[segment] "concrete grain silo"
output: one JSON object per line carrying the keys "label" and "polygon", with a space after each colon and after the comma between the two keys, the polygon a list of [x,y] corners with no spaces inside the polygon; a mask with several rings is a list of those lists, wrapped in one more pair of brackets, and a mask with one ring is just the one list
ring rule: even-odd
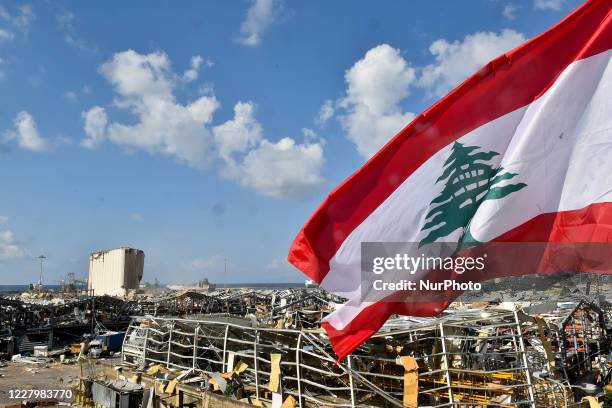
{"label": "concrete grain silo", "polygon": [[142,250],[126,247],[122,247],[116,249],[93,252],[89,258],[89,266],[88,289],[93,291],[95,296],[106,295],[124,297],[131,290],[138,290],[143,274],[144,260],[144,253]]}

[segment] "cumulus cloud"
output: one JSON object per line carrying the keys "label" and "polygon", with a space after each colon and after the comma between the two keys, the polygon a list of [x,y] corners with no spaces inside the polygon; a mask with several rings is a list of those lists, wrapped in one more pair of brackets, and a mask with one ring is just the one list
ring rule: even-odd
{"label": "cumulus cloud", "polygon": [[[275,143],[264,138],[262,127],[254,117],[255,105],[251,102],[238,102],[234,108],[234,118],[212,129],[220,156],[225,162],[223,176],[235,180],[265,196],[278,197],[306,198],[318,189],[323,181],[321,173],[324,160],[322,142],[307,138],[301,145],[288,136]],[[317,135],[310,134],[314,139]]]}
{"label": "cumulus cloud", "polygon": [[318,136],[317,132],[310,128],[302,128],[302,134],[305,140],[309,142],[313,141],[317,141],[318,138],[319,140],[319,134]]}
{"label": "cumulus cloud", "polygon": [[250,46],[255,46],[260,43],[262,33],[278,18],[282,11],[283,7],[283,2],[280,0],[252,0],[252,3],[247,12],[246,17],[241,26],[241,35],[238,40],[242,44]]}
{"label": "cumulus cloud", "polygon": [[[371,49],[349,69],[345,73],[346,95],[336,101],[325,100],[315,121],[319,126],[323,126],[329,119],[335,116],[340,123],[348,139],[355,144],[357,151],[365,158],[369,158],[415,117],[414,113],[404,110],[402,105],[414,87],[423,89],[427,98],[442,96],[478,70],[489,61],[525,41],[523,34],[507,29],[498,34],[490,32],[478,32],[467,36],[461,41],[450,42],[444,39],[440,39],[432,43],[429,49],[436,62],[422,67],[412,67],[402,56],[399,50],[387,44],[381,44]],[[504,12],[507,18],[512,18],[517,8],[509,4]]]}
{"label": "cumulus cloud", "polygon": [[5,29],[0,28],[0,42],[3,42],[12,40],[14,38],[14,34],[12,32]]}
{"label": "cumulus cloud", "polygon": [[31,24],[35,19],[35,15],[31,6],[27,4],[24,4],[19,7],[16,14],[11,15],[7,10],[0,6],[0,17],[1,17],[12,25],[23,31],[29,30]]}
{"label": "cumulus cloud", "polygon": [[234,108],[234,119],[228,121],[220,125],[213,128],[213,133],[220,157],[228,162],[234,153],[243,153],[247,150],[253,147],[262,139],[263,135],[262,127],[254,118],[255,105],[250,102],[238,102]]}
{"label": "cumulus cloud", "polygon": [[324,180],[320,174],[323,162],[323,149],[321,143],[310,143],[298,144],[294,139],[287,137],[275,143],[264,139],[260,143],[258,147],[252,150],[239,162],[230,167],[228,173],[229,177],[239,180],[242,185],[251,187],[263,195],[273,197],[306,198],[319,188]]}
{"label": "cumulus cloud", "polygon": [[200,69],[205,60],[200,55],[196,55],[191,57],[190,68],[184,72],[183,77],[184,82],[190,82],[194,81],[198,78]]}
{"label": "cumulus cloud", "polygon": [[320,109],[319,113],[315,121],[319,126],[323,126],[333,117],[335,110],[333,101],[328,99],[323,104]]}
{"label": "cumulus cloud", "polygon": [[7,131],[4,138],[7,141],[16,140],[20,147],[35,152],[46,152],[51,151],[55,147],[53,142],[40,135],[35,121],[31,114],[26,111],[20,111],[14,119],[14,129]]}
{"label": "cumulus cloud", "polygon": [[[87,138],[84,142],[86,146],[93,143],[86,140],[100,140],[106,137],[112,142],[125,147],[141,149],[149,152],[166,154],[174,157],[179,161],[195,167],[203,167],[212,159],[210,150],[212,135],[208,127],[219,104],[215,96],[203,96],[189,103],[183,104],[176,100],[174,93],[179,78],[172,72],[170,62],[166,54],[161,52],[141,54],[131,50],[115,54],[111,60],[99,67],[102,74],[114,88],[116,95],[114,102],[116,108],[132,114],[136,119],[136,124],[127,124],[119,122],[109,122],[106,127],[102,125],[107,121],[101,107],[84,115]],[[88,120],[91,127],[87,130]]]}
{"label": "cumulus cloud", "polygon": [[[24,253],[18,242],[16,240],[12,231],[8,229],[2,229],[0,232],[0,261],[4,261],[18,259],[23,257]],[[2,219],[0,223],[4,224],[8,221],[8,217],[1,217]]]}
{"label": "cumulus cloud", "polygon": [[0,21],[7,26],[3,27],[0,27],[0,42],[5,41],[9,41],[15,38],[15,34],[13,30],[16,30],[24,34],[27,34],[32,23],[35,19],[35,15],[31,6],[25,4],[20,6],[14,14],[10,12],[4,7],[0,5]]}
{"label": "cumulus cloud", "polygon": [[502,13],[504,17],[508,20],[515,20],[516,18],[516,13],[519,7],[511,3],[510,3],[506,5],[505,6]]}
{"label": "cumulus cloud", "polygon": [[108,123],[108,118],[105,109],[99,106],[95,106],[86,111],[82,112],[82,117],[84,120],[84,129],[86,136],[81,142],[81,145],[86,148],[92,149],[96,147],[104,140]]}
{"label": "cumulus cloud", "polygon": [[65,91],[63,95],[68,101],[73,102],[78,102],[78,95],[73,91]]}
{"label": "cumulus cloud", "polygon": [[534,0],[534,8],[536,9],[557,11],[561,9],[564,3],[564,0]]}
{"label": "cumulus cloud", "polygon": [[[222,176],[236,181],[264,195],[274,197],[305,197],[317,189],[322,181],[323,145],[314,132],[305,135],[305,141],[300,143],[289,137],[274,143],[264,137],[263,128],[255,117],[256,105],[251,102],[239,102],[235,104],[233,118],[216,126],[212,126],[213,114],[220,105],[214,95],[203,96],[192,102],[183,105],[174,97],[175,89],[179,82],[185,83],[195,79],[195,74],[186,73],[180,76],[173,73],[167,56],[163,53],[140,54],[130,50],[115,54],[112,59],[101,66],[100,71],[113,87],[116,95],[112,105],[119,110],[130,113],[136,120],[136,124],[127,124],[111,121],[106,110],[97,105],[82,113],[85,137],[81,142],[83,147],[94,148],[105,140],[128,148],[169,155],[186,164],[200,168],[213,161],[220,163]],[[197,70],[205,61],[196,55],[191,62],[191,69]]]}
{"label": "cumulus cloud", "polygon": [[429,96],[442,96],[471,75],[492,59],[515,47],[526,40],[522,34],[510,29],[505,29],[499,34],[491,32],[479,32],[466,36],[463,40],[450,43],[445,39],[440,39],[431,44],[429,50],[435,58],[435,63],[424,67],[418,84],[427,89]]}
{"label": "cumulus cloud", "polygon": [[0,231],[0,261],[3,261],[22,258],[23,252],[19,245],[15,242],[14,234],[9,230]]}
{"label": "cumulus cloud", "polygon": [[345,79],[347,86],[346,96],[339,101],[338,105],[343,111],[339,116],[339,120],[349,139],[355,144],[358,151],[363,157],[369,158],[404,126],[414,118],[414,113],[402,111],[400,103],[409,93],[410,85],[415,81],[416,75],[415,69],[407,63],[398,50],[387,44],[382,44],[370,50],[345,73]]}

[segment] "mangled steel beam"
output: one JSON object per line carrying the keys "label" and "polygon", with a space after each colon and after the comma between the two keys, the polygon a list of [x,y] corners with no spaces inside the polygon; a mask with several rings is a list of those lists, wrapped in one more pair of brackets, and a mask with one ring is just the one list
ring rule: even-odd
{"label": "mangled steel beam", "polygon": [[409,406],[415,402],[422,406],[492,406],[515,407],[558,406],[573,402],[573,395],[563,383],[565,379],[554,366],[547,363],[545,347],[531,339],[539,339],[541,334],[533,318],[518,311],[489,309],[483,310],[453,311],[440,318],[432,319],[395,318],[351,356],[339,364],[335,362],[327,335],[319,329],[291,329],[250,326],[248,322],[233,323],[216,320],[198,320],[148,317],[135,319],[128,330],[123,347],[123,363],[141,370],[157,366],[186,373],[185,381],[195,378],[206,389],[231,391],[236,396],[270,403],[292,397],[298,406]]}

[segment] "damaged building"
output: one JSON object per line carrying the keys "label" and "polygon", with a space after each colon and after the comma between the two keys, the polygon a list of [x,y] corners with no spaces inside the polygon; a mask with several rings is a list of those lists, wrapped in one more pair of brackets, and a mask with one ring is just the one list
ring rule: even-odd
{"label": "damaged building", "polygon": [[211,399],[222,397],[237,403],[274,407],[391,407],[396,406],[442,407],[449,406],[552,407],[581,406],[582,398],[591,398],[610,382],[610,310],[588,301],[550,303],[540,306],[538,313],[529,313],[529,307],[517,304],[454,305],[437,318],[394,317],[385,326],[345,360],[337,362],[327,335],[317,324],[335,303],[323,291],[239,291],[225,293],[210,304],[201,294],[186,293],[158,299],[157,310],[173,314],[189,312],[180,317],[158,313],[134,319],[127,330],[123,346],[121,363],[104,377],[104,381],[120,381],[131,378],[142,387],[142,397],[160,406],[214,406]]}
{"label": "damaged building", "polygon": [[[78,387],[74,389],[74,404],[81,406],[170,407],[198,406],[335,407],[581,407],[594,401],[603,401],[606,387],[612,380],[612,308],[599,291],[590,296],[578,293],[553,301],[546,297],[536,301],[456,301],[438,316],[427,318],[393,316],[380,330],[344,360],[338,361],[321,321],[345,300],[316,288],[262,290],[246,288],[208,291],[164,290],[139,294],[134,298],[92,295],[87,291],[72,295],[24,294],[0,298],[0,317],[2,324],[0,347],[7,358],[16,353],[23,355],[14,364],[47,364],[62,353],[71,364],[79,364],[81,373]],[[81,353],[76,339],[90,332],[98,344],[97,353]],[[37,357],[37,350],[44,350],[45,355]],[[105,348],[112,353],[99,354]]]}
{"label": "damaged building", "polygon": [[144,261],[144,253],[142,250],[126,247],[122,247],[116,249],[100,251],[90,253],[89,262],[88,289],[96,295],[105,295],[123,297],[127,296],[129,293],[138,290],[143,275]]}

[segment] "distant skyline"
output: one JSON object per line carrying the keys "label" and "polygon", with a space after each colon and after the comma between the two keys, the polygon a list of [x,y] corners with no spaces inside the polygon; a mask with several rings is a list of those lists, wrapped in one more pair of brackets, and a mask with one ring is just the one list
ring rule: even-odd
{"label": "distant skyline", "polygon": [[350,2],[256,0],[227,2],[19,2],[0,1],[0,170],[4,176],[0,185],[0,284],[24,284],[39,280],[39,255],[46,255],[44,283],[56,284],[69,273],[86,278],[90,252],[128,245],[146,251],[143,282],[188,283],[205,278],[222,285],[224,259],[228,258],[229,282],[300,282],[306,278],[284,261],[294,235],[331,190],[357,169],[403,126],[489,60],[544,31],[582,2],[570,0],[435,2],[354,1]]}

